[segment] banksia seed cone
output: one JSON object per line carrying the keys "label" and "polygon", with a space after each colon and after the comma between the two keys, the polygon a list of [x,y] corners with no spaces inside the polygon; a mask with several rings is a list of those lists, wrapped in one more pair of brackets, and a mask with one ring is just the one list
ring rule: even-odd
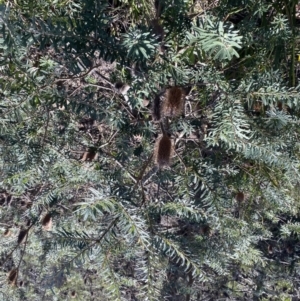
{"label": "banksia seed cone", "polygon": [[18,241],[17,239],[18,244],[22,244],[25,240],[27,235],[27,230],[22,229],[22,231],[21,229],[18,235]]}
{"label": "banksia seed cone", "polygon": [[172,87],[167,90],[166,94],[166,98],[163,105],[162,110],[163,115],[165,116],[174,117],[179,115],[182,113],[184,106],[184,96],[181,88],[177,87]]}
{"label": "banksia seed cone", "polygon": [[241,202],[243,202],[245,197],[243,192],[238,192],[235,197],[236,201]]}
{"label": "banksia seed cone", "polygon": [[76,291],[72,291],[71,294],[71,298],[75,298],[77,296]]}
{"label": "banksia seed cone", "polygon": [[8,276],[8,280],[9,284],[14,285],[15,285],[17,280],[18,274],[18,269],[14,268],[16,269],[12,269],[9,273]]}
{"label": "banksia seed cone", "polygon": [[43,217],[42,222],[42,224],[43,230],[48,231],[50,231],[52,228],[52,218],[50,213],[48,213]]}
{"label": "banksia seed cone", "polygon": [[157,141],[155,147],[155,161],[156,163],[159,167],[168,166],[170,165],[170,159],[172,151],[172,144],[171,139],[166,135],[164,135],[157,139]]}

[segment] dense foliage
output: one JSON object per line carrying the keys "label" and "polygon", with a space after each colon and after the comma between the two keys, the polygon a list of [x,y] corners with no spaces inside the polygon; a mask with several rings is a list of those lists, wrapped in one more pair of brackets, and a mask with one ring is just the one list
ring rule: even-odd
{"label": "dense foliage", "polygon": [[299,84],[300,28],[299,4],[297,0],[221,0],[217,1],[181,0],[4,0],[0,5],[0,228],[0,300],[236,300],[300,300],[300,250],[300,146],[299,142],[300,90]]}

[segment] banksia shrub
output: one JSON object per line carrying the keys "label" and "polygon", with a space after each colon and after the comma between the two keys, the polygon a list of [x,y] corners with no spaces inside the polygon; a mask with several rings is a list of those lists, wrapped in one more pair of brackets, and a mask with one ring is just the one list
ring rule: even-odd
{"label": "banksia shrub", "polygon": [[12,269],[9,273],[8,276],[8,280],[9,284],[14,285],[12,286],[16,285],[16,283],[18,275],[18,269],[14,268],[16,269]]}
{"label": "banksia shrub", "polygon": [[174,117],[179,115],[183,112],[184,104],[184,95],[181,88],[177,87],[172,87],[167,90],[166,94],[166,98],[162,107],[162,112],[164,117],[165,116]]}
{"label": "banksia shrub", "polygon": [[164,135],[158,138],[156,142],[154,155],[155,159],[155,163],[160,167],[169,166],[170,164],[170,159],[172,151],[172,144],[171,139],[167,136],[169,135],[164,134]]}
{"label": "banksia shrub", "polygon": [[50,231],[52,228],[52,218],[50,213],[48,213],[43,217],[42,222],[42,224],[43,230],[48,231]]}

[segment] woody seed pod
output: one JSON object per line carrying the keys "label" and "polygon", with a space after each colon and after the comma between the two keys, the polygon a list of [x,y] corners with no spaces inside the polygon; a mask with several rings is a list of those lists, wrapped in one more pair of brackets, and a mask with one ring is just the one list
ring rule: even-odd
{"label": "woody seed pod", "polygon": [[6,229],[3,234],[5,238],[6,237],[9,237],[11,235],[11,231],[8,229]]}
{"label": "woody seed pod", "polygon": [[158,95],[156,95],[153,101],[152,114],[152,116],[153,120],[158,121],[161,119],[160,104],[160,96]]}
{"label": "woody seed pod", "polygon": [[184,96],[181,88],[175,86],[168,89],[166,94],[166,98],[163,105],[162,110],[163,115],[165,116],[174,117],[179,115],[182,113],[184,106]]}
{"label": "woody seed pod", "polygon": [[159,42],[161,42],[164,38],[164,30],[161,24],[160,25],[160,20],[158,19],[154,19],[150,22],[151,24],[151,25],[153,32],[157,37]]}
{"label": "woody seed pod", "polygon": [[168,135],[165,134],[156,140],[158,141],[156,142],[154,155],[156,164],[160,167],[167,166],[171,165],[170,164],[170,159],[172,151],[172,144],[171,140],[168,136]]}
{"label": "woody seed pod", "polygon": [[286,250],[288,254],[292,254],[294,250],[292,246],[290,245],[289,244],[286,248]]}
{"label": "woody seed pod", "polygon": [[12,269],[9,273],[8,276],[8,280],[9,284],[14,285],[15,285],[17,280],[18,274],[18,269],[14,268],[16,269]]}
{"label": "woody seed pod", "polygon": [[42,222],[42,224],[43,230],[48,231],[50,231],[52,228],[52,218],[50,213],[48,213],[43,217]]}
{"label": "woody seed pod", "polygon": [[18,244],[22,244],[25,240],[27,235],[27,231],[26,229],[22,229],[22,231],[21,229],[18,235],[18,241],[17,239]]}
{"label": "woody seed pod", "polygon": [[273,249],[272,245],[268,245],[268,253],[271,254],[273,253]]}
{"label": "woody seed pod", "polygon": [[97,158],[97,153],[91,150],[92,151],[88,151],[83,154],[81,161],[91,161]]}
{"label": "woody seed pod", "polygon": [[206,236],[210,236],[211,234],[211,229],[208,225],[204,225],[202,226],[201,226],[199,230],[199,234]]}
{"label": "woody seed pod", "polygon": [[71,294],[71,298],[75,298],[77,296],[76,291],[72,291]]}

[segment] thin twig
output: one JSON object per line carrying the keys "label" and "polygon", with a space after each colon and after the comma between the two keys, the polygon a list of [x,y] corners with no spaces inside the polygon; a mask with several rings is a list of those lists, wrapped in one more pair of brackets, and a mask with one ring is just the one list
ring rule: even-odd
{"label": "thin twig", "polygon": [[119,218],[118,216],[117,218],[115,218],[104,232],[99,239],[96,239],[93,243],[89,245],[80,252],[75,256],[66,264],[65,265],[65,266],[73,261],[81,255],[87,250],[91,248],[98,243],[102,242],[101,241],[111,228],[115,225]]}
{"label": "thin twig", "polygon": [[187,168],[184,162],[183,161],[183,160],[174,147],[174,150],[179,159],[183,165],[185,169],[185,173],[187,170]]}
{"label": "thin twig", "polygon": [[99,149],[111,143],[111,142],[119,131],[117,131],[119,130],[115,131],[115,133],[113,133],[106,143],[105,143],[98,148]]}
{"label": "thin twig", "polygon": [[41,146],[43,148],[45,141],[48,129],[49,123],[50,118],[48,108],[47,110],[47,119],[46,123],[45,130],[42,141]]}
{"label": "thin twig", "polygon": [[128,174],[131,179],[136,183],[137,183],[137,181],[133,175],[125,168],[125,166],[116,159],[113,157],[112,157],[118,165],[124,169]]}
{"label": "thin twig", "polygon": [[149,157],[148,159],[143,166],[137,178],[137,182],[134,187],[133,189],[135,189],[137,185],[142,179],[146,169],[150,163],[152,159],[153,155],[153,152]]}
{"label": "thin twig", "polygon": [[114,156],[107,152],[104,152],[103,150],[103,152],[114,160],[117,164],[118,165],[126,171],[131,179],[135,182],[133,183],[137,183],[137,181],[135,177],[130,173],[122,163],[117,160]]}

